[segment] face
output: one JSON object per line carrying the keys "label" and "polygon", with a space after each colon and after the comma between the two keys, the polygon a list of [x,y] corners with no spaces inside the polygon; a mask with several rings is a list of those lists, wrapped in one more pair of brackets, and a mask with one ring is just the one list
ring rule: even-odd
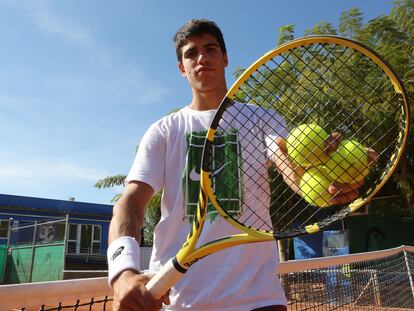
{"label": "face", "polygon": [[182,48],[182,60],[178,65],[182,75],[187,78],[194,91],[212,91],[215,89],[222,89],[225,84],[225,68],[228,64],[227,55],[222,53],[218,42],[216,38],[208,34],[203,34],[199,36],[188,37],[186,44]]}

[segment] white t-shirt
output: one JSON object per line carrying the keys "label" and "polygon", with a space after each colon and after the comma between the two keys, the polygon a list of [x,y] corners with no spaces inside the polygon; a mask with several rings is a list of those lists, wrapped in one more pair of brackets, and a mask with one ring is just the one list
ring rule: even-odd
{"label": "white t-shirt", "polygon": [[[149,269],[156,272],[171,258],[175,256],[185,240],[189,230],[196,200],[194,196],[197,190],[191,190],[192,183],[198,185],[197,174],[192,165],[200,161],[199,156],[202,148],[203,136],[209,127],[216,110],[198,111],[185,107],[175,113],[171,114],[152,124],[140,142],[137,154],[126,181],[138,180],[147,183],[156,191],[163,189],[161,208],[161,218],[154,231],[154,244]],[[286,305],[286,299],[276,272],[278,257],[276,243],[272,241],[232,247],[208,256],[197,262],[186,272],[184,276],[170,291],[171,306],[165,306],[165,310],[196,310],[246,311],[269,305]],[[212,212],[210,221],[206,221],[199,243],[204,243],[227,235],[241,233]],[[251,124],[253,139],[258,136],[256,131],[267,127],[255,119],[255,113],[261,113],[246,109],[246,120],[239,120],[245,128],[247,121]],[[280,117],[279,125],[267,126],[271,132],[267,137],[285,136],[286,132],[283,120]],[[199,157],[190,162],[190,157]]]}

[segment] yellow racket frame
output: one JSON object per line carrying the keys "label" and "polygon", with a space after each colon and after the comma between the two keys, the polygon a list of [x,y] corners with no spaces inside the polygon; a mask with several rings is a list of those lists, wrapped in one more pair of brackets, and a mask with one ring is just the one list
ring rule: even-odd
{"label": "yellow racket frame", "polygon": [[[201,188],[196,216],[186,241],[176,256],[176,262],[185,270],[189,268],[193,263],[210,254],[226,248],[238,245],[257,242],[270,241],[275,239],[273,232],[260,230],[246,227],[229,216],[222,208],[215,197],[210,177],[212,173],[207,170],[201,169],[200,176],[200,184]],[[398,143],[398,152],[393,155],[392,164],[383,174],[381,178],[381,182],[367,191],[367,196],[363,198],[358,198],[349,205],[349,213],[356,211],[372,199],[372,198],[386,182],[394,171],[403,154],[408,138],[410,118],[409,117],[409,109],[407,97],[404,87],[397,75],[385,61],[373,50],[359,43],[352,40],[335,36],[309,36],[288,42],[268,52],[246,69],[229,90],[219,109],[224,109],[225,106],[234,99],[236,93],[240,87],[258,68],[271,59],[280,54],[297,47],[319,43],[326,43],[335,44],[351,48],[366,56],[376,63],[387,75],[390,79],[396,92],[401,98],[403,102],[403,114],[406,116],[404,129],[400,135]],[[233,226],[242,232],[236,235],[228,236],[196,248],[196,244],[200,236],[205,219],[207,206],[209,200],[214,206],[218,213],[224,218]],[[316,222],[305,227],[306,233],[315,233],[322,229]],[[212,125],[207,132],[207,143],[213,144],[216,129]],[[287,234],[286,237],[292,237]]]}

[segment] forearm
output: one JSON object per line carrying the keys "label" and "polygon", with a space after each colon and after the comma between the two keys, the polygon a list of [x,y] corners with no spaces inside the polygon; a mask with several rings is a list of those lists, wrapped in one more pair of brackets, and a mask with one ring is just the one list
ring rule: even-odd
{"label": "forearm", "polygon": [[147,204],[153,193],[152,189],[148,184],[137,182],[127,184],[123,195],[115,205],[113,209],[113,216],[110,224],[109,233],[109,245],[107,253],[108,259],[108,280],[110,285],[115,284],[120,276],[126,271],[135,271],[134,273],[140,271],[139,250],[140,234],[144,218],[144,212]]}
{"label": "forearm", "polygon": [[133,207],[133,205],[129,205],[123,202],[117,202],[113,210],[113,216],[110,224],[109,231],[109,243],[110,245],[113,241],[122,236],[129,236],[134,237],[139,242],[141,238],[141,234],[140,234],[143,222],[144,217],[144,213]]}
{"label": "forearm", "polygon": [[109,233],[109,244],[121,236],[129,236],[133,237],[138,241],[140,241],[141,235],[141,230],[144,220],[144,211],[153,193],[153,191],[151,187],[143,183],[131,183],[127,185],[124,193],[115,205],[113,209],[113,216],[110,224]]}

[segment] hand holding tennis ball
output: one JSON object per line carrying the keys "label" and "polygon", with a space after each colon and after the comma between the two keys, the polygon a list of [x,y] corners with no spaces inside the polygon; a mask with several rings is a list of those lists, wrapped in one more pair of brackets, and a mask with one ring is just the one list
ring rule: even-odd
{"label": "hand holding tennis ball", "polygon": [[330,154],[330,158],[325,164],[329,171],[329,178],[337,182],[351,184],[357,183],[362,184],[365,176],[367,176],[369,172],[369,161],[368,152],[364,146],[356,141],[352,140],[344,140],[339,143],[338,148]]}
{"label": "hand holding tennis ball", "polygon": [[328,170],[322,166],[312,167],[305,171],[302,176],[300,182],[300,194],[306,201],[312,205],[322,207],[326,207],[332,205],[330,201],[332,194],[328,191],[331,181],[328,177]]}
{"label": "hand holding tennis ball", "polygon": [[329,158],[325,151],[327,146],[326,141],[328,139],[329,135],[323,128],[316,124],[302,124],[293,130],[287,138],[287,148],[288,154],[294,163],[300,166],[319,165],[325,162]]}

